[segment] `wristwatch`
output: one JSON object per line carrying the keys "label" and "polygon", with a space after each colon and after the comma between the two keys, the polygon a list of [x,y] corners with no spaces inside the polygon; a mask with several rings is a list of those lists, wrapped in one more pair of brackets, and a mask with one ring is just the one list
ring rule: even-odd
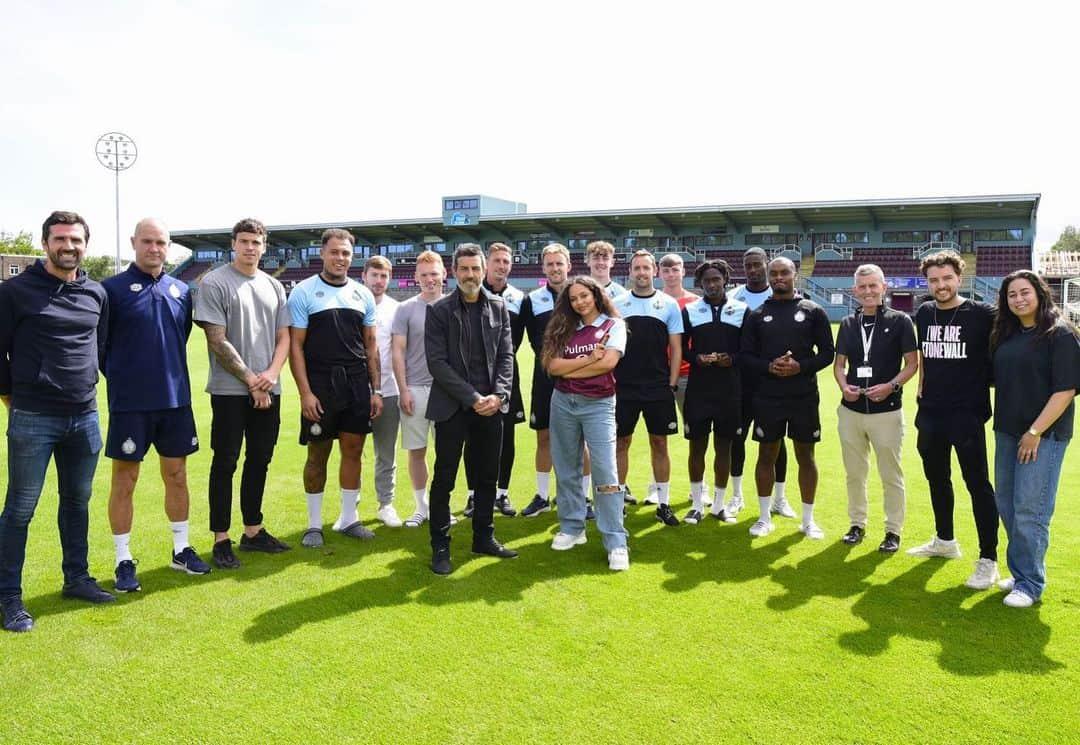
{"label": "wristwatch", "polygon": [[892,384],[892,388],[894,393],[900,391],[901,387],[899,383],[893,380]]}
{"label": "wristwatch", "polygon": [[1027,433],[1033,436],[1037,437],[1041,437],[1041,432],[1037,429],[1034,427],[1030,427]]}
{"label": "wristwatch", "polygon": [[381,390],[382,389],[373,389],[372,391],[372,395],[376,395],[380,397],[384,396]]}

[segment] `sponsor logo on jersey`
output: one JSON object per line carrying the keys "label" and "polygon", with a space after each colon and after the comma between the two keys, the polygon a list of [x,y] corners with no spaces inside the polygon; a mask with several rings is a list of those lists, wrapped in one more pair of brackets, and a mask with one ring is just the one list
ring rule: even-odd
{"label": "sponsor logo on jersey", "polygon": [[129,286],[130,292],[137,293],[143,289],[143,285],[140,283],[133,283]]}

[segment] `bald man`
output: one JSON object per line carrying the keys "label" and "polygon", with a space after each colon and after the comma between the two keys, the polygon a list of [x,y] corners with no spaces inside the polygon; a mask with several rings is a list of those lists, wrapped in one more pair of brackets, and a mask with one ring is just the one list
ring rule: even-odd
{"label": "bald man", "polygon": [[152,444],[156,450],[165,491],[165,509],[173,537],[170,567],[191,575],[209,574],[211,568],[199,557],[188,541],[189,494],[186,476],[186,457],[199,448],[192,410],[186,348],[192,325],[192,300],[187,285],[164,272],[170,238],[166,225],[149,217],[138,222],[131,240],[135,258],[126,270],[102,282],[108,294],[111,311],[104,369],[108,387],[109,422],[105,454],[113,463],[109,505],[109,516],[116,552],[115,587],[118,592],[140,591],[130,544],[133,515],[133,495],[139,476],[141,462]]}

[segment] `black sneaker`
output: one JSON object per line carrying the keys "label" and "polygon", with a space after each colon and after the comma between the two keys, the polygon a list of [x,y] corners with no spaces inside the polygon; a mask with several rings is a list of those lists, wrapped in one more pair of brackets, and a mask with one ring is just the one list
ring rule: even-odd
{"label": "black sneaker", "polygon": [[133,560],[124,560],[119,563],[115,570],[115,590],[120,593],[135,592],[141,590],[141,586],[136,577],[136,562]]}
{"label": "black sneaker", "polygon": [[472,518],[474,511],[474,499],[471,495],[467,498],[467,502],[462,514],[466,518]]}
{"label": "black sneaker", "polygon": [[899,550],[900,544],[900,535],[891,532],[887,532],[883,540],[879,545],[878,550],[883,553],[895,553]]}
{"label": "black sneaker", "polygon": [[629,487],[627,486],[624,492],[624,504],[631,505],[637,505],[637,500],[633,496]]}
{"label": "black sneaker", "polygon": [[518,557],[518,552],[506,547],[493,538],[479,543],[474,543],[472,547],[472,553],[478,555],[483,555],[506,559]]}
{"label": "black sneaker", "polygon": [[495,509],[501,514],[508,517],[513,517],[517,514],[517,510],[512,506],[507,495],[498,496],[495,502]]}
{"label": "black sneaker", "polygon": [[215,565],[223,569],[238,569],[241,565],[234,553],[232,549],[233,542],[229,539],[224,539],[215,543],[212,550],[212,559]]}
{"label": "black sneaker", "polygon": [[253,537],[249,537],[242,533],[239,545],[240,550],[245,551],[257,551],[269,553],[281,553],[290,550],[290,546],[276,538],[267,532],[265,528],[261,528],[257,534]]}
{"label": "black sneaker", "polygon": [[26,610],[20,598],[14,598],[0,603],[0,612],[2,612],[3,620],[2,625],[4,630],[11,632],[20,633],[28,632],[32,630],[34,626],[34,622],[32,617]]}
{"label": "black sneaker", "polygon": [[551,502],[541,497],[537,493],[532,500],[521,512],[522,517],[528,518],[536,516],[544,512],[550,511],[551,507]]}
{"label": "black sneaker", "polygon": [[842,542],[848,545],[854,546],[862,542],[865,535],[865,531],[861,526],[854,525],[842,536]]}
{"label": "black sneaker", "polygon": [[678,526],[680,522],[679,520],[672,510],[669,504],[660,504],[657,508],[655,514],[657,519],[668,526]]}
{"label": "black sneaker", "polygon": [[434,549],[431,564],[431,569],[435,574],[444,576],[449,574],[454,570],[450,560],[450,552],[448,547]]}
{"label": "black sneaker", "polygon": [[203,575],[211,573],[211,567],[202,560],[191,546],[187,546],[179,553],[173,555],[170,568],[180,571],[183,571],[190,575]]}
{"label": "black sneaker", "polygon": [[84,600],[95,604],[106,603],[115,601],[115,596],[102,589],[92,577],[73,584],[65,585],[62,589],[62,594],[65,598]]}
{"label": "black sneaker", "polygon": [[591,500],[586,502],[586,520],[596,520],[596,516],[593,504]]}

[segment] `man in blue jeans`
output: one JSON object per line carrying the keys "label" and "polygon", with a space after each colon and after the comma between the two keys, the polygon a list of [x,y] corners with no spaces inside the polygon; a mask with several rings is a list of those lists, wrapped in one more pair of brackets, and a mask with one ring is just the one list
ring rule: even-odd
{"label": "man in blue jeans", "polygon": [[4,508],[0,518],[0,607],[5,631],[29,632],[35,623],[22,604],[22,578],[28,527],[40,497],[50,459],[56,458],[59,493],[58,523],[63,554],[64,596],[99,603],[114,601],[114,596],[101,589],[88,571],[88,506],[101,443],[96,405],[96,385],[108,320],[108,303],[104,288],[79,269],[90,236],[86,221],[75,212],[53,212],[42,225],[42,242],[46,255],[13,279],[0,285],[0,398],[8,411],[8,483]]}

